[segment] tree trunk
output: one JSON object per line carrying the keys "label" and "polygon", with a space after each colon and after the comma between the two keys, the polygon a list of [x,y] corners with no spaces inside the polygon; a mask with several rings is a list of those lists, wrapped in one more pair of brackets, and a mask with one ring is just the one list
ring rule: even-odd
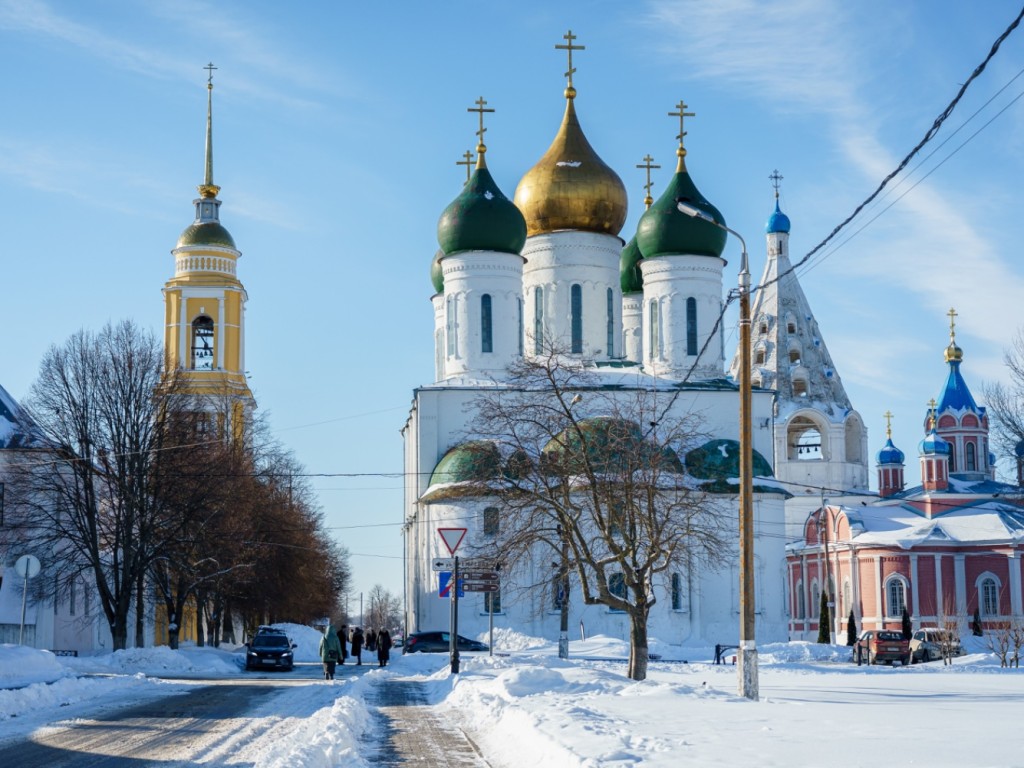
{"label": "tree trunk", "polygon": [[125,650],[127,646],[127,628],[126,623],[121,617],[110,624],[110,628],[112,639],[112,651]]}
{"label": "tree trunk", "polygon": [[140,648],[145,646],[145,596],[144,584],[145,574],[140,572],[136,586],[135,636],[135,647]]}
{"label": "tree trunk", "polygon": [[633,680],[641,681],[646,679],[649,657],[647,618],[646,612],[634,611],[630,613],[630,654],[628,670],[628,677]]}

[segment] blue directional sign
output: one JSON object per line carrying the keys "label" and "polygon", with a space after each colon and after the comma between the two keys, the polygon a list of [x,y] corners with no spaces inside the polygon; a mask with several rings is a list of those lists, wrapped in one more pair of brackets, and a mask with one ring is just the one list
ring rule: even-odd
{"label": "blue directional sign", "polygon": [[[439,573],[439,597],[451,599],[451,585],[452,571],[443,571]],[[463,583],[463,579],[459,578],[459,587],[457,595],[460,599],[464,597]]]}

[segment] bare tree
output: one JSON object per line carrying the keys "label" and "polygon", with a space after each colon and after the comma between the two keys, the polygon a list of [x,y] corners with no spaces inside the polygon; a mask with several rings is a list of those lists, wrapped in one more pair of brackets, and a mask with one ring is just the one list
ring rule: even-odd
{"label": "bare tree", "polygon": [[20,534],[45,564],[58,598],[67,594],[76,580],[86,577],[96,586],[100,606],[108,623],[115,649],[126,648],[129,617],[136,592],[159,546],[167,510],[152,483],[164,446],[164,412],[153,394],[162,377],[163,349],[156,339],[129,321],[104,327],[99,333],[78,331],[61,346],[50,347],[24,406],[49,448],[47,459],[18,465],[12,475],[12,506]]}
{"label": "bare tree", "polygon": [[1004,352],[1004,362],[1009,372],[1009,382],[1005,384],[1001,383],[986,384],[983,389],[993,427],[992,434],[993,446],[1000,455],[1007,457],[1014,457],[1017,444],[1024,440],[1024,329],[1019,330],[1010,347]]}
{"label": "bare tree", "polygon": [[391,632],[402,624],[402,605],[399,597],[386,589],[378,583],[370,591],[368,597],[368,604],[365,619],[368,627],[378,630],[385,629]]}
{"label": "bare tree", "polygon": [[515,363],[501,387],[481,395],[473,405],[476,414],[471,427],[481,464],[492,463],[499,471],[482,474],[473,494],[497,499],[503,513],[501,531],[481,554],[502,562],[504,570],[524,574],[526,563],[539,552],[560,563],[559,583],[564,586],[566,573],[573,572],[586,605],[604,605],[627,614],[630,624],[629,676],[638,681],[646,678],[649,654],[647,628],[650,611],[658,600],[654,581],[672,568],[715,567],[731,552],[721,510],[685,471],[678,453],[702,443],[697,416],[671,416],[674,394],[651,389],[609,392],[592,375],[557,349],[550,349],[544,357]]}

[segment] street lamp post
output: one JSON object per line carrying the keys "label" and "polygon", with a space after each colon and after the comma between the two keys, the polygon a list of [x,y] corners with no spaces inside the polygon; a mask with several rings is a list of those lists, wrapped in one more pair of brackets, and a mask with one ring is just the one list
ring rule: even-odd
{"label": "street lamp post", "polygon": [[739,587],[740,629],[738,662],[739,694],[751,700],[759,699],[758,680],[758,661],[755,634],[753,523],[752,485],[753,481],[751,393],[751,348],[750,290],[751,280],[745,241],[739,233],[717,221],[708,214],[684,200],[677,200],[677,209],[686,215],[706,221],[738,238],[741,244],[742,254],[738,279],[740,368],[739,373],[740,410],[739,513],[740,553],[740,583]]}

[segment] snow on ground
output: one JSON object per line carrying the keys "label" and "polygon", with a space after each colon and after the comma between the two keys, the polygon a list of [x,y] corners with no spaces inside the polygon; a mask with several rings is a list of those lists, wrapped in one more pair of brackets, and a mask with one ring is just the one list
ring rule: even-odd
{"label": "snow on ground", "polygon": [[[529,765],[580,768],[677,765],[852,766],[888,764],[942,766],[1024,766],[1015,736],[1024,695],[1024,672],[1003,669],[974,637],[951,668],[935,663],[908,667],[859,667],[851,663],[849,648],[804,643],[770,644],[759,648],[761,701],[751,702],[738,697],[736,667],[712,665],[713,649],[651,643],[660,660],[652,662],[647,681],[636,683],[624,676],[628,644],[606,636],[571,643],[571,660],[557,659],[557,644],[506,630],[495,630],[495,655],[464,653],[460,675],[450,675],[446,654],[396,654],[389,668],[364,667],[361,675],[288,687],[249,717],[237,736],[203,759],[268,767],[367,766],[365,752],[378,727],[365,693],[390,676],[410,677],[423,681],[441,717],[466,729],[495,768]],[[0,646],[0,740],[26,735],[47,724],[101,709],[184,690],[191,676],[243,677],[241,648],[140,649],[73,660],[9,644]],[[288,624],[298,662],[316,662],[319,635],[315,630]]]}

